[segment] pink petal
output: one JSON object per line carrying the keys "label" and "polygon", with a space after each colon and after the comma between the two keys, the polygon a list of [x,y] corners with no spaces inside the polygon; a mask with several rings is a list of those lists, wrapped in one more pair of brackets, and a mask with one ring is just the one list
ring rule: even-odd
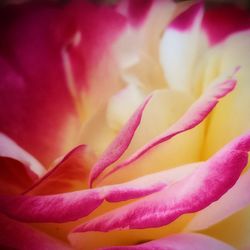
{"label": "pink petal", "polygon": [[147,104],[150,101],[151,97],[150,95],[139,107],[128,121],[119,134],[107,149],[98,161],[93,167],[90,174],[89,181],[91,187],[92,185],[94,180],[111,164],[118,160],[128,147],[133,137],[135,132],[139,125],[140,124],[143,112]]}
{"label": "pink petal", "polygon": [[[0,206],[0,210],[9,216],[19,220],[31,222],[64,222],[77,219],[87,215],[99,206],[105,200],[109,202],[118,202],[141,197],[157,192],[158,192],[168,185],[192,173],[201,163],[197,163],[195,164],[191,164],[154,174],[142,177],[125,183],[114,185],[106,186],[98,188],[53,195],[31,196],[26,195],[14,196],[0,196],[1,205]],[[53,184],[53,178],[51,183],[48,184]],[[47,183],[45,182],[45,188]]]}
{"label": "pink petal", "polygon": [[[110,49],[117,36],[122,32],[125,25],[125,19],[113,9],[106,6],[97,5],[85,0],[66,3],[63,7],[54,3],[42,2],[38,4],[31,0],[29,4],[12,5],[1,8],[0,13],[0,34],[1,38],[0,51],[0,80],[1,84],[0,91],[0,130],[7,134],[44,164],[50,164],[54,159],[68,150],[62,141],[66,143],[72,142],[66,132],[70,129],[77,132],[80,126],[79,97],[74,95],[76,91],[80,95],[87,92],[88,99],[94,98],[104,101],[109,91],[116,91],[105,83],[100,85],[98,80],[98,90],[93,81],[93,75],[103,74],[104,67],[107,73],[107,62],[101,67],[101,59]],[[65,76],[65,61],[62,57],[62,52],[66,50],[71,61],[75,84],[74,91]],[[111,77],[112,73],[110,71],[107,75]],[[84,101],[83,108],[87,105]]]}
{"label": "pink petal", "polygon": [[172,235],[168,237],[148,242],[143,244],[132,246],[120,246],[114,247],[102,248],[102,250],[150,250],[154,249],[161,250],[200,250],[198,249],[206,250],[210,250],[214,249],[219,250],[234,250],[234,248],[225,243],[222,242],[213,238],[200,234],[193,234],[189,233],[191,234],[180,234]]}
{"label": "pink petal", "polygon": [[66,250],[73,249],[70,247],[56,239],[49,236],[44,233],[38,231],[31,227],[26,224],[15,221],[1,214],[0,215],[0,245],[1,249],[18,249],[41,250]]}
{"label": "pink petal", "polygon": [[0,157],[0,194],[20,194],[25,190],[31,186],[38,178],[38,176],[33,173],[33,172],[29,170],[29,168],[19,161],[16,160],[11,158],[5,157]]}
{"label": "pink petal", "polygon": [[[236,85],[236,80],[232,79],[228,79],[223,81],[210,85],[203,95],[196,101],[178,121],[169,128],[168,128],[166,132],[159,136],[155,138],[151,141],[145,145],[133,154],[123,162],[114,167],[105,177],[110,175],[118,170],[127,166],[139,158],[153,148],[161,143],[162,143],[181,133],[193,128],[199,124],[204,120],[217,104],[219,101],[219,99],[223,97],[232,91]],[[238,70],[236,68],[235,72]]]}
{"label": "pink petal", "polygon": [[219,200],[196,214],[189,224],[187,225],[186,230],[189,231],[193,231],[202,230],[207,228],[217,223],[246,207],[250,204],[250,196],[249,192],[250,188],[250,170],[248,172],[241,176],[234,186]]}
{"label": "pink petal", "polygon": [[248,161],[248,151],[250,151],[250,133],[237,138],[227,145],[207,161],[203,162],[202,166],[197,169],[188,176],[174,183],[168,187],[157,193],[115,210],[94,219],[74,229],[74,232],[101,231],[105,232],[113,230],[130,229],[138,229],[143,228],[158,227],[169,224],[183,214],[196,212],[205,208],[212,203],[216,201],[228,191],[235,184]]}
{"label": "pink petal", "polygon": [[20,162],[27,167],[27,171],[29,171],[34,175],[41,176],[45,173],[45,169],[38,160],[37,160],[31,155],[18,145],[11,139],[9,137],[2,133],[0,133],[0,156],[2,157],[6,157],[14,159]]}
{"label": "pink petal", "polygon": [[93,163],[95,158],[93,154],[86,145],[80,145],[71,151],[53,168],[49,171],[38,181],[25,192],[33,195],[36,194],[42,195],[47,194],[53,194],[74,191],[78,189],[82,189],[83,187],[84,180],[86,180],[89,173],[90,168]]}
{"label": "pink petal", "polygon": [[202,23],[202,26],[208,36],[211,45],[216,45],[224,40],[233,33],[245,30],[250,29],[250,16],[248,11],[238,8],[232,5],[218,5],[206,10]]}

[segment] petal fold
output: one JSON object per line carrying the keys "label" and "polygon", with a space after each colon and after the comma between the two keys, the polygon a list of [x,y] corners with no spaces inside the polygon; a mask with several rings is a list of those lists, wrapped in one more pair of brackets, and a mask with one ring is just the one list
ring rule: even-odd
{"label": "petal fold", "polygon": [[141,121],[142,115],[145,108],[147,104],[150,101],[151,97],[150,95],[139,107],[131,117],[115,139],[106,150],[98,161],[93,167],[90,174],[89,181],[91,187],[93,183],[93,182],[102,172],[104,170],[111,164],[118,160],[128,147],[133,137],[133,136]]}
{"label": "petal fold", "polygon": [[211,158],[203,163],[199,168],[189,175],[180,180],[173,183],[159,192],[123,207],[119,208],[92,220],[74,229],[74,232],[100,231],[105,232],[113,230],[132,229],[138,229],[154,227],[158,227],[169,224],[184,214],[200,211],[219,199],[236,183],[241,173],[248,163],[248,151],[250,151],[250,132],[237,138],[225,146]]}
{"label": "petal fold", "polygon": [[30,172],[40,177],[45,173],[45,169],[40,162],[36,159],[30,154],[18,145],[11,139],[9,137],[2,133],[0,133],[0,156],[3,157],[8,157],[16,160],[24,164]]}
{"label": "petal fold", "polygon": [[[88,215],[99,206],[105,200],[109,202],[119,202],[142,197],[160,191],[164,188],[172,183],[177,181],[192,173],[196,168],[200,166],[200,163],[183,166],[151,175],[144,176],[125,183],[97,188],[60,194],[48,195],[37,195],[33,196],[27,195],[13,196],[1,195],[0,198],[1,203],[0,208],[1,211],[9,216],[21,221],[36,222],[65,222],[78,219]],[[39,189],[34,188],[34,193],[39,193]],[[48,182],[52,185],[52,189],[54,180],[52,177],[52,183],[50,183],[48,176]],[[45,188],[47,183],[45,178]]]}
{"label": "petal fold", "polygon": [[152,140],[134,153],[125,160],[117,165],[104,176],[104,178],[108,176],[122,168],[127,166],[138,159],[150,150],[160,144],[171,139],[173,137],[179,134],[191,129],[195,127],[203,121],[218,103],[220,99],[224,97],[234,89],[236,85],[236,81],[234,78],[234,74],[239,70],[236,68],[232,76],[227,79],[220,80],[222,79],[217,80],[206,89],[204,93],[199,99],[194,102],[182,117],[162,134]]}
{"label": "petal fold", "polygon": [[24,192],[27,194],[37,195],[54,194],[74,191],[78,189],[82,189],[86,186],[86,182],[90,169],[93,164],[95,160],[95,156],[88,146],[84,145],[79,145],[64,156],[62,160],[54,167],[50,170],[41,178],[28,189]]}
{"label": "petal fold", "polygon": [[249,192],[250,186],[250,171],[241,176],[235,185],[219,200],[201,211],[197,213],[185,229],[187,231],[196,231],[205,229],[219,222],[233,214],[250,205],[250,196]]}

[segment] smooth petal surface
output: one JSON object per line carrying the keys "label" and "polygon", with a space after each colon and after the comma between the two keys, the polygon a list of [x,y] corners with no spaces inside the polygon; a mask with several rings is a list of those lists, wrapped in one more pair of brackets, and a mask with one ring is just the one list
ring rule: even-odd
{"label": "smooth petal surface", "polygon": [[26,190],[28,188],[34,184],[34,182],[38,180],[38,176],[33,172],[26,166],[21,162],[11,158],[5,157],[0,157],[0,194],[20,194]]}
{"label": "smooth petal surface", "polygon": [[192,93],[194,92],[194,88],[193,84],[195,76],[195,72],[196,66],[201,55],[205,52],[207,47],[206,40],[201,31],[201,23],[204,11],[203,3],[201,2],[196,3],[179,15],[172,21],[163,34],[160,44],[160,51],[159,49],[161,63],[168,86],[174,89],[185,91]]}
{"label": "smooth petal surface", "polygon": [[170,223],[175,220],[180,216],[187,213],[192,213],[203,209],[217,200],[235,184],[248,161],[248,151],[250,151],[250,133],[235,139],[207,161],[193,173],[159,192],[150,196],[118,209],[110,212],[94,219],[74,229],[74,232],[101,231],[106,232],[111,230],[132,229],[136,229],[152,227],[159,227]]}
{"label": "smooth petal surface", "polygon": [[159,0],[147,1],[125,1],[120,1],[117,10],[127,17],[129,25],[127,25],[127,29],[120,38],[118,42],[114,47],[118,60],[117,60],[121,68],[121,77],[126,85],[128,78],[136,78],[142,88],[148,91],[151,91],[157,88],[164,88],[166,84],[159,60],[159,43],[163,32],[175,13],[176,4],[172,1]]}
{"label": "smooth petal surface", "polygon": [[199,99],[195,101],[182,117],[162,134],[151,141],[145,145],[129,157],[124,161],[113,168],[106,176],[110,175],[118,170],[127,166],[131,163],[135,161],[140,157],[156,146],[168,140],[177,135],[193,128],[202,122],[216,105],[220,99],[232,91],[236,85],[236,81],[233,76],[223,80],[219,79],[209,86],[204,93]]}
{"label": "smooth petal surface", "polygon": [[141,121],[142,115],[145,108],[147,104],[150,101],[151,97],[150,95],[136,111],[129,120],[120,132],[119,134],[103,154],[96,164],[93,167],[91,171],[89,179],[90,185],[91,187],[93,182],[101,173],[106,168],[111,164],[118,160],[128,147],[133,137],[133,136]]}
{"label": "smooth petal surface", "polygon": [[[250,87],[249,83],[250,75],[249,69],[250,65],[250,55],[249,51],[250,37],[250,30],[246,31],[238,32],[232,35],[222,43],[217,46],[214,46],[212,51],[207,55],[208,60],[206,64],[210,64],[211,66],[207,68],[204,74],[205,79],[209,78],[205,81],[206,87],[209,83],[211,78],[209,76],[213,72],[221,73],[229,70],[236,64],[241,66],[241,68],[237,75],[237,87],[233,93],[225,98],[217,107],[212,114],[207,131],[207,134],[203,154],[206,159],[213,154],[223,145],[227,143],[235,137],[249,130],[250,128],[250,119],[249,121],[250,113],[250,99],[249,97]],[[223,131],[223,134],[220,132]]]}
{"label": "smooth petal surface", "polygon": [[[42,195],[30,196],[26,195],[16,196],[0,196],[1,203],[0,210],[10,216],[20,220],[32,222],[64,222],[77,219],[87,215],[95,209],[105,200],[109,202],[118,202],[136,198],[142,197],[161,190],[170,184],[183,178],[193,172],[196,168],[200,166],[200,163],[197,163],[176,168],[162,172],[142,177],[129,182],[115,185],[106,186],[98,188],[59,194],[55,195]],[[42,181],[40,185],[46,185],[51,189],[56,184],[55,179],[49,176],[46,179]],[[37,185],[38,189],[35,188],[30,190],[31,193],[38,193],[42,191]],[[52,179],[50,183],[50,178]]]}
{"label": "smooth petal surface", "polygon": [[[126,24],[126,19],[110,7],[94,4],[89,1],[73,1],[62,6],[52,3],[44,2],[36,3],[32,2],[19,5],[11,5],[1,8],[0,29],[1,40],[0,45],[0,66],[1,70],[0,105],[0,130],[7,134],[44,164],[49,165],[53,160],[66,152],[73,147],[82,123],[102,104],[108,97],[119,89],[114,63],[110,52],[111,46]],[[109,59],[102,63],[104,57]],[[110,83],[115,82],[115,87]],[[101,78],[103,84],[99,84]]]}
{"label": "smooth petal surface", "polygon": [[0,245],[1,249],[6,249],[39,250],[69,250],[73,248],[49,236],[44,233],[38,231],[31,227],[26,224],[15,221],[1,214],[0,215]]}
{"label": "smooth petal surface", "polygon": [[228,5],[220,5],[212,7],[207,9],[204,15],[202,22],[202,27],[205,31],[211,45],[213,46],[223,41],[231,35],[239,32],[245,30],[250,29],[250,16],[247,10],[238,8],[234,5]]}
{"label": "smooth petal surface", "polygon": [[192,220],[187,226],[184,230],[191,231],[196,231],[205,229],[219,222],[233,214],[250,205],[250,196],[249,192],[250,186],[250,171],[241,176],[235,185],[219,200],[196,214]]}
{"label": "smooth petal surface", "polygon": [[2,157],[6,157],[14,159],[20,162],[25,165],[30,172],[40,177],[44,174],[46,169],[43,167],[41,163],[30,154],[18,145],[11,139],[9,137],[2,133],[0,133],[0,156]]}
{"label": "smooth petal surface", "polygon": [[146,243],[133,246],[122,246],[103,248],[100,250],[153,250],[151,249],[160,250],[201,250],[199,249],[206,250],[210,250],[214,249],[219,250],[234,250],[234,248],[222,242],[210,237],[200,234],[177,234],[162,239],[151,241]]}
{"label": "smooth petal surface", "polygon": [[57,165],[50,170],[38,181],[28,189],[24,192],[27,194],[37,195],[52,194],[74,191],[78,189],[86,188],[86,182],[90,169],[93,164],[95,160],[95,156],[91,151],[86,145],[80,145],[72,150],[65,156],[63,158]]}

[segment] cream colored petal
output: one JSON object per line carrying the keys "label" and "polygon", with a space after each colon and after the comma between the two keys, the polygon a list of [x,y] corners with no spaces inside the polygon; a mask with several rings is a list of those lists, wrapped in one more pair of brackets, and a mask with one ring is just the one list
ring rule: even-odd
{"label": "cream colored petal", "polygon": [[127,74],[138,77],[142,84],[143,88],[150,91],[156,88],[161,88],[166,86],[162,70],[160,66],[158,53],[159,47],[159,43],[162,33],[169,22],[175,14],[175,9],[176,5],[173,1],[153,1],[152,7],[143,23],[137,27],[128,26],[126,31],[114,47],[115,54],[117,55],[117,61],[121,69],[121,76],[127,75]]}
{"label": "cream colored petal", "polygon": [[[117,183],[132,179],[140,176],[159,171],[167,168],[186,163],[198,161],[200,156],[200,150],[203,137],[203,125],[201,124],[196,128],[172,139],[171,141],[162,144],[153,149],[147,154],[130,167],[115,173],[106,179],[102,184],[107,183]],[[118,162],[122,161],[150,140],[163,132],[182,116],[183,114],[194,100],[191,96],[182,92],[171,90],[157,90],[154,94],[143,115],[141,123],[135,134],[135,135],[130,145],[125,153]]]}
{"label": "cream colored petal", "polygon": [[207,78],[204,82],[206,84],[207,80],[218,73],[226,72],[239,64],[241,68],[237,75],[238,83],[235,91],[221,101],[217,108],[213,111],[208,124],[205,145],[203,154],[203,158],[207,158],[219,149],[223,145],[238,135],[250,129],[250,70],[250,31],[246,31],[237,33],[227,39],[226,41],[213,51],[214,53],[210,54],[208,61],[210,62]]}
{"label": "cream colored petal", "polygon": [[201,232],[210,236],[212,236],[218,239],[230,244],[238,249],[244,248],[250,245],[250,237],[249,239],[250,231],[250,206],[231,216],[225,220],[210,228]]}
{"label": "cream colored petal", "polygon": [[190,25],[185,28],[176,26],[174,22],[177,22],[179,17],[175,20],[170,25],[166,30],[162,38],[160,45],[160,59],[162,67],[164,71],[164,75],[168,85],[170,88],[178,90],[187,91],[191,93],[195,91],[194,80],[196,72],[197,66],[199,64],[200,58],[206,51],[208,46],[206,37],[201,30],[201,23],[203,15],[203,6],[199,3],[190,7],[185,13],[190,13],[192,21]]}

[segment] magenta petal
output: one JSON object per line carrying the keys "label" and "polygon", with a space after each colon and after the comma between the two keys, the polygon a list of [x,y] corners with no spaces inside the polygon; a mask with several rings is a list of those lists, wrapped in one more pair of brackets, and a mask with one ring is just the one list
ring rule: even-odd
{"label": "magenta petal", "polygon": [[28,189],[27,189],[25,193],[40,195],[49,194],[53,194],[74,191],[78,189],[82,189],[84,181],[86,180],[89,173],[89,170],[93,163],[95,158],[94,154],[91,151],[86,145],[80,145],[73,149],[67,154],[63,158],[56,166],[49,171],[32,186]]}
{"label": "magenta petal", "polygon": [[202,26],[205,31],[207,35],[211,45],[215,45],[223,41],[229,36],[234,33],[245,30],[250,29],[250,16],[248,11],[238,8],[232,5],[222,5],[220,6],[216,6],[206,10],[202,23]]}
{"label": "magenta petal", "polygon": [[202,1],[201,1],[197,3],[192,5],[192,6],[178,16],[170,23],[169,27],[172,28],[179,30],[186,30],[192,27],[193,23],[194,23],[196,18],[203,10],[203,5]]}
{"label": "magenta petal", "polygon": [[[192,105],[182,117],[165,132],[148,143],[141,148],[124,161],[114,167],[110,172],[106,174],[105,178],[106,177],[120,169],[130,164],[135,161],[140,157],[159,144],[171,139],[173,137],[177,135],[193,128],[199,124],[204,120],[217,104],[221,98],[225,96],[233,90],[236,85],[236,80],[232,79],[228,79],[211,85],[210,85],[203,95]],[[239,70],[236,68],[234,74]]]}
{"label": "magenta petal", "polygon": [[118,160],[128,147],[133,137],[135,132],[139,125],[140,124],[143,112],[147,104],[150,101],[151,97],[150,95],[135,112],[120,132],[119,134],[107,149],[98,161],[93,167],[90,174],[89,181],[91,187],[92,185],[94,180],[111,164]]}
{"label": "magenta petal", "polygon": [[30,187],[34,182],[38,180],[38,176],[33,173],[33,172],[29,170],[29,168],[19,161],[6,157],[0,157],[0,194],[20,194]]}
{"label": "magenta petal", "polygon": [[233,214],[250,205],[250,196],[249,192],[250,188],[250,171],[241,176],[235,185],[219,200],[196,214],[189,224],[187,225],[186,230],[191,231],[203,230],[219,222]]}
{"label": "magenta petal", "polygon": [[250,151],[250,133],[237,138],[223,148],[207,161],[203,162],[201,166],[188,176],[176,182],[159,192],[123,207],[119,208],[92,220],[74,229],[74,232],[101,231],[105,232],[113,230],[130,229],[138,229],[143,228],[158,227],[169,224],[183,214],[196,212],[203,209],[212,203],[216,201],[235,184],[248,161],[248,151]]}
{"label": "magenta petal", "polygon": [[31,155],[18,145],[11,139],[9,137],[2,133],[0,133],[0,156],[2,157],[6,157],[17,160],[18,161],[22,163],[30,173],[30,174],[37,175],[38,177],[42,176],[45,172],[45,169],[38,160],[37,160]]}
{"label": "magenta petal", "polygon": [[227,244],[213,238],[200,234],[193,234],[189,233],[191,234],[178,234],[174,235],[164,238],[148,242],[143,244],[132,246],[122,246],[103,248],[99,250],[153,250],[151,249],[160,250],[196,250],[194,249],[201,250],[199,249],[206,250],[235,250],[235,249]]}
{"label": "magenta petal", "polygon": [[31,227],[26,224],[18,222],[8,218],[0,213],[0,249],[18,249],[41,250],[68,250],[73,249],[69,246],[66,246],[64,243],[49,236],[44,233],[38,231]]}
{"label": "magenta petal", "polygon": [[24,195],[14,196],[8,196],[0,195],[0,210],[5,214],[15,219],[23,221],[32,222],[65,222],[75,220],[79,218],[83,217],[89,214],[101,204],[103,200],[98,191],[94,190],[87,190],[83,191],[78,191],[74,192],[55,195],[31,196]]}
{"label": "magenta petal", "polygon": [[[121,33],[126,23],[126,19],[109,6],[97,5],[87,0],[81,1],[70,1],[62,5],[48,1],[30,1],[26,4],[10,5],[5,7],[1,6],[0,13],[0,35],[1,39],[0,46],[0,130],[7,134],[46,165],[65,152],[63,141],[68,139],[66,131],[70,124],[74,130],[80,127],[80,119],[76,109],[76,102],[74,94],[66,79],[63,65],[62,52],[67,48],[71,62],[77,93],[81,95],[87,92],[88,98],[97,97],[104,84],[98,86],[98,90],[91,90],[96,86],[93,82],[93,75],[101,74],[101,58],[109,51],[115,40]],[[79,42],[74,42],[74,37],[82,37]],[[104,65],[103,69],[107,70],[107,65]],[[97,100],[105,98],[102,92],[102,97]],[[105,90],[109,89],[106,83]],[[109,54],[109,60],[113,60]],[[72,124],[67,123],[72,120]],[[83,103],[84,109],[86,103]]]}
{"label": "magenta petal", "polygon": [[11,217],[22,221],[35,222],[65,222],[77,219],[87,215],[97,208],[104,200],[111,202],[117,202],[142,197],[159,191],[174,182],[183,178],[193,172],[201,163],[196,163],[183,166],[162,172],[141,177],[125,183],[114,185],[106,186],[98,188],[53,195],[31,196],[26,195],[14,196],[0,196],[0,211]]}

